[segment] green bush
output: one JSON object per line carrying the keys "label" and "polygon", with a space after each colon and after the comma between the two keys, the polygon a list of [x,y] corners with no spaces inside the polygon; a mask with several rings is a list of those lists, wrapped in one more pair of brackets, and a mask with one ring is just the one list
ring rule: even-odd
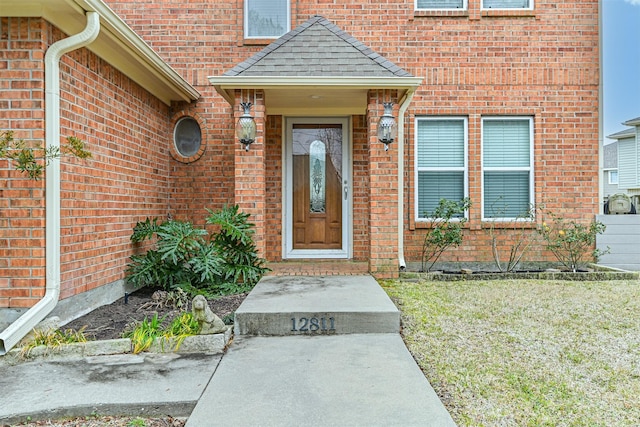
{"label": "green bush", "polygon": [[438,205],[432,213],[427,212],[426,215],[430,220],[426,234],[423,243],[421,257],[421,265],[422,271],[430,271],[441,255],[447,248],[459,246],[462,242],[464,224],[467,220],[463,214],[471,207],[471,202],[469,198],[465,198],[457,202],[444,199],[440,200]]}
{"label": "green bush", "polygon": [[597,220],[587,224],[580,223],[573,220],[569,221],[555,214],[541,210],[542,221],[538,229],[538,231],[544,240],[546,249],[552,252],[558,261],[566,268],[574,272],[581,268],[585,267],[588,262],[597,261],[600,256],[608,252],[608,250],[603,250],[595,249],[596,235],[604,233],[606,226]]}
{"label": "green bush", "polygon": [[126,281],[136,287],[149,286],[158,286],[168,290],[179,288],[193,296],[200,294],[210,297],[247,292],[256,284],[268,269],[264,266],[265,260],[259,257],[253,239],[254,225],[248,222],[249,214],[239,212],[238,206],[226,206],[218,211],[208,210],[207,224],[217,225],[219,231],[211,236],[206,230],[194,227],[189,221],[169,220],[159,223],[157,218],[137,223],[130,240],[137,243],[157,237],[155,248],[148,251],[143,255],[133,255],[126,272]]}

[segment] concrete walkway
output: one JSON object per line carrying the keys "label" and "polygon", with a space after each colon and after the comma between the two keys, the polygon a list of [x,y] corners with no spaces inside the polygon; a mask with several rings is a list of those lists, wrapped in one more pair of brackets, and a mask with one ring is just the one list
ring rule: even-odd
{"label": "concrete walkway", "polygon": [[32,362],[0,367],[0,424],[16,423],[31,415],[32,420],[92,414],[112,414],[188,416],[187,427],[238,426],[454,426],[453,421],[407,350],[399,334],[399,313],[372,276],[289,277],[264,277],[236,312],[236,336],[225,355],[130,354]]}
{"label": "concrete walkway", "polygon": [[209,425],[250,426],[447,426],[455,424],[406,348],[399,334],[400,326],[399,312],[371,275],[357,276],[326,276],[264,277],[236,312],[235,339],[188,420],[187,427],[200,427]]}

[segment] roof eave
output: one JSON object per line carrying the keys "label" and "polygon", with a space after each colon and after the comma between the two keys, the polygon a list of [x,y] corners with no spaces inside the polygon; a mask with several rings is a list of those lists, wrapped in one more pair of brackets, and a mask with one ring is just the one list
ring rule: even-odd
{"label": "roof eave", "polygon": [[349,76],[209,76],[209,80],[219,94],[225,98],[232,106],[234,102],[234,96],[233,92],[237,89],[295,89],[315,87],[320,88],[369,89],[396,89],[406,92],[417,89],[422,82],[422,78],[416,77],[403,77]]}
{"label": "roof eave", "polygon": [[74,34],[82,30],[85,24],[85,13],[89,11],[97,12],[100,16],[101,28],[98,38],[87,48],[122,72],[169,106],[172,101],[192,101],[200,98],[200,93],[185,80],[156,53],[118,16],[101,0],[3,0],[1,16],[41,17],[57,27],[66,34]]}

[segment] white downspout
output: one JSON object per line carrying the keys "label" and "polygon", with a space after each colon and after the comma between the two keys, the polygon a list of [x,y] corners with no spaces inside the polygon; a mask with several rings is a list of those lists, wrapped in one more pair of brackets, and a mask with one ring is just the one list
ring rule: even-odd
{"label": "white downspout", "polygon": [[406,94],[400,106],[398,116],[398,151],[399,149],[398,158],[398,254],[399,270],[403,272],[406,268],[406,263],[404,257],[404,170],[404,135],[405,113],[415,93],[415,88],[411,88]]}
{"label": "white downspout", "polygon": [[[44,297],[8,327],[0,335],[0,355],[4,355],[53,310],[59,300],[60,291],[60,159],[53,159],[46,168],[46,194],[45,198],[46,208],[46,289]],[[59,41],[55,43],[48,48],[44,58],[45,72],[45,147],[60,146],[60,85],[59,60],[64,54],[83,47],[94,41],[101,30],[98,12],[87,12],[87,23],[85,28],[82,32]]]}

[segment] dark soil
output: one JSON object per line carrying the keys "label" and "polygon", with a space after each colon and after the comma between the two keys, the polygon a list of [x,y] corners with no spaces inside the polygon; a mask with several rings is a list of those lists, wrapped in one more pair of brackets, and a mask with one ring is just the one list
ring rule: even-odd
{"label": "dark soil", "polygon": [[[153,293],[159,289],[143,288],[128,295],[125,302],[125,297],[119,299],[111,304],[100,307],[85,315],[63,326],[64,330],[70,329],[79,330],[85,326],[84,333],[88,340],[101,340],[121,338],[123,333],[129,324],[141,321],[146,318],[151,319],[156,313],[160,319],[166,316],[163,324],[167,325],[176,317],[186,311],[190,311],[190,300],[187,307],[177,308],[170,304],[159,303],[152,298]],[[224,296],[208,300],[209,305],[214,313],[224,320],[229,319],[245,298],[247,294],[237,294],[239,295]]]}

